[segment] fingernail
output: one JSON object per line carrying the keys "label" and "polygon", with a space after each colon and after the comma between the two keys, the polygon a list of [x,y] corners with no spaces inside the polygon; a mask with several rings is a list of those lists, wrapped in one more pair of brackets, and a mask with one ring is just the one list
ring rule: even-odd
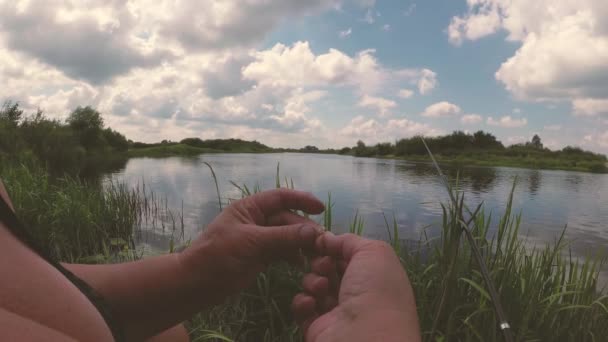
{"label": "fingernail", "polygon": [[332,237],[333,237],[336,235],[330,231],[325,231],[325,235]]}
{"label": "fingernail", "polygon": [[300,230],[300,235],[303,239],[307,240],[311,240],[315,238],[318,234],[318,231],[316,227],[308,225],[304,225]]}

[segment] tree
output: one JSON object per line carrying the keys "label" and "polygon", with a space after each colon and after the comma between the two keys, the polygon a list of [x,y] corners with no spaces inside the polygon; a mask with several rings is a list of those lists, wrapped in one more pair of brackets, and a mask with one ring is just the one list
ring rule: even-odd
{"label": "tree", "polygon": [[23,110],[19,108],[19,103],[17,102],[6,101],[0,109],[0,120],[6,121],[15,128],[21,119],[23,114]]}
{"label": "tree", "polygon": [[380,143],[376,144],[375,148],[378,155],[382,155],[383,156],[393,154],[395,150],[393,145],[391,143],[387,142],[385,143]]}
{"label": "tree", "polygon": [[541,138],[536,134],[535,134],[532,139],[531,142],[531,146],[534,148],[539,149],[543,149],[543,145],[541,141]]}
{"label": "tree", "polygon": [[310,152],[312,153],[319,152],[319,150],[316,146],[308,145],[301,149],[304,152]]}
{"label": "tree", "polygon": [[85,107],[79,107],[70,114],[67,120],[68,125],[76,134],[80,143],[87,151],[104,149],[107,145],[104,139],[103,133],[104,123],[100,113],[96,110],[89,106]]}

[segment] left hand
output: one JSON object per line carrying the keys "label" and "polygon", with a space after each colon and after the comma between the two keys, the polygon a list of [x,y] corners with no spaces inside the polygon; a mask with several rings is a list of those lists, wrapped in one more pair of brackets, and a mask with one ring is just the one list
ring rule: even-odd
{"label": "left hand", "polygon": [[[287,261],[299,260],[302,251],[313,251],[316,238],[322,233],[322,228],[313,221],[296,214],[291,210],[300,210],[309,214],[321,214],[324,210],[324,204],[310,193],[286,189],[277,189],[256,194],[233,203],[222,211],[208,226],[201,236],[179,255],[181,262],[200,285],[202,289],[215,292],[218,302],[227,296],[249,286],[259,272],[263,271],[269,263],[282,260]],[[199,270],[205,270],[204,274]]]}

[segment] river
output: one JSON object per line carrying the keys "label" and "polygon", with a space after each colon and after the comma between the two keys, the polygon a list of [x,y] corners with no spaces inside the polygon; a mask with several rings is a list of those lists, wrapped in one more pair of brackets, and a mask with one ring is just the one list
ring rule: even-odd
{"label": "river", "polygon": [[[434,169],[428,164],[393,160],[332,155],[283,153],[279,154],[214,154],[191,158],[174,157],[161,159],[141,158],[130,159],[124,169],[106,177],[135,187],[143,182],[147,189],[166,199],[168,207],[175,212],[182,212],[186,239],[195,237],[201,230],[219,211],[214,181],[204,162],[211,163],[216,173],[223,201],[240,198],[240,192],[230,181],[253,188],[257,184],[263,189],[274,188],[277,163],[280,163],[281,175],[293,181],[297,189],[309,191],[325,201],[329,192],[334,203],[333,218],[335,230],[345,231],[357,210],[365,219],[365,236],[386,240],[387,234],[383,213],[392,221],[394,215],[399,225],[401,239],[417,240],[424,229],[430,235],[435,235],[441,221],[441,203],[447,203],[448,195]],[[579,256],[604,250],[608,247],[608,175],[563,171],[552,171],[499,167],[443,167],[444,172],[453,180],[459,175],[459,189],[465,192],[468,205],[472,207],[483,201],[486,214],[492,213],[495,221],[503,213],[514,179],[518,179],[514,199],[514,212],[522,214],[521,235],[529,245],[541,245],[554,242],[567,224],[566,238],[571,241],[572,255]],[[168,232],[148,232],[140,243],[157,250],[167,250],[172,235]]]}

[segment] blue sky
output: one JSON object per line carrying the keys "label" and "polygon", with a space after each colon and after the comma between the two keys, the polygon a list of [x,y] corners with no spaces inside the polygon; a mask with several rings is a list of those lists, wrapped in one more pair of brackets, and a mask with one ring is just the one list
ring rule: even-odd
{"label": "blue sky", "polygon": [[359,139],[372,143],[420,134],[436,135],[458,130],[488,130],[508,144],[526,141],[537,132],[551,149],[573,144],[596,151],[608,153],[608,19],[608,4],[601,0],[540,0],[533,3],[521,0],[418,1],[328,0],[271,2],[258,0],[190,1],[166,0],[156,2],[132,1],[129,5],[100,1],[39,1],[19,2],[0,0],[0,77],[7,86],[2,97],[19,101],[28,109],[41,108],[50,116],[62,118],[78,105],[93,105],[103,112],[108,124],[135,140],[150,141],[197,136],[204,138],[236,137],[259,140],[270,145],[296,147],[312,144],[322,147],[352,145]]}

